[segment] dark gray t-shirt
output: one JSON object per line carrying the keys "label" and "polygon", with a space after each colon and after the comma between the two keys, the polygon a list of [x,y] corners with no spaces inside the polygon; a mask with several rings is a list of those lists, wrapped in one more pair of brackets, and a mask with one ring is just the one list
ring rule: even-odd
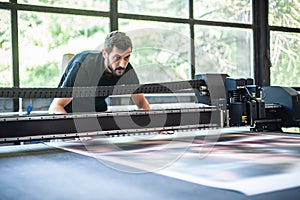
{"label": "dark gray t-shirt", "polygon": [[[137,74],[129,62],[124,73],[122,76],[114,76],[105,72],[104,67],[104,59],[100,51],[85,51],[78,54],[73,57],[68,64],[58,86],[59,87],[83,87],[106,86],[128,84],[138,84],[139,82]],[[68,113],[73,112],[99,112],[107,110],[107,105],[105,101],[105,97],[98,97],[94,98],[74,98],[69,104],[65,106],[65,109]]]}

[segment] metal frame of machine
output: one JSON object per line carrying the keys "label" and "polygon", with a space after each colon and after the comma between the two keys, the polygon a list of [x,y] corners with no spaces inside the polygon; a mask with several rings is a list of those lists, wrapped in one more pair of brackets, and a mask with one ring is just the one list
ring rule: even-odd
{"label": "metal frame of machine", "polygon": [[225,126],[250,126],[253,131],[280,131],[284,127],[300,127],[300,94],[294,89],[289,87],[269,86],[262,87],[255,85],[252,78],[233,78],[225,74],[201,74],[196,75],[196,79],[205,81],[209,91],[209,95],[203,96],[201,91],[196,89],[195,91],[198,102],[206,103],[206,104],[217,107],[224,111]]}
{"label": "metal frame of machine", "polygon": [[102,87],[80,88],[0,88],[0,97],[13,98],[26,97],[34,98],[75,97],[90,97],[138,93],[172,93],[183,90],[190,89],[195,90],[196,102],[209,105],[205,107],[196,107],[192,108],[142,111],[132,111],[112,113],[111,112],[97,113],[75,113],[64,115],[26,116],[11,116],[0,118],[0,142],[48,139],[73,137],[95,135],[120,135],[133,133],[180,129],[243,126],[250,126],[252,130],[257,131],[272,130],[281,130],[282,127],[290,127],[295,126],[299,127],[300,123],[300,114],[299,93],[291,88],[283,87],[260,87],[253,84],[253,79],[249,78],[232,78],[225,74],[200,74],[195,77],[196,80],[138,85],[129,85]]}

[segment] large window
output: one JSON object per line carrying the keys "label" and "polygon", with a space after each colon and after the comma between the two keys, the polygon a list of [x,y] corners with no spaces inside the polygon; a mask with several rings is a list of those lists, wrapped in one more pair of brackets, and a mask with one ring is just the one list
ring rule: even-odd
{"label": "large window", "polygon": [[160,22],[152,22],[144,23],[143,21],[135,20],[131,20],[119,19],[119,26],[120,30],[126,31],[131,38],[134,44],[132,57],[131,58],[131,62],[134,66],[142,83],[172,81],[185,80],[190,79],[190,66],[191,66],[189,54],[190,50],[189,28],[187,24],[166,23]]}
{"label": "large window", "polygon": [[[197,74],[202,73],[224,73],[234,77],[253,77],[253,31],[249,27],[248,29],[242,28],[229,27],[224,23],[222,27],[202,25],[195,25],[195,70]],[[252,0],[239,0],[235,1],[227,0],[213,0],[209,1],[201,0],[194,0],[194,15],[196,19],[203,20],[244,24],[252,24]],[[234,24],[230,24],[230,26],[234,26]]]}
{"label": "large window", "polygon": [[[252,23],[251,0],[237,0],[228,7],[228,1],[218,0],[209,1],[195,0],[192,5],[190,0],[169,0],[165,1],[149,0],[134,1],[126,0],[84,0],[80,1],[62,0],[17,0],[21,7],[17,7],[18,29],[18,48],[18,60],[19,66],[13,66],[18,68],[19,75],[18,80],[21,87],[39,86],[44,87],[56,87],[61,74],[61,63],[64,53],[77,53],[83,50],[97,48],[103,40],[105,34],[110,31],[109,27],[117,27],[121,31],[126,31],[132,38],[134,45],[133,55],[131,61],[135,68],[142,83],[184,80],[191,79],[195,73],[226,73],[232,76],[247,76],[253,77],[252,32],[250,24]],[[241,24],[246,24],[249,28],[240,28]],[[10,27],[10,21],[6,21],[6,26]],[[212,21],[220,22],[217,26]],[[12,66],[5,65],[6,69]],[[6,16],[10,16],[9,11]]]}
{"label": "large window", "polygon": [[0,59],[0,86],[2,87],[7,86],[11,87],[12,85],[12,63],[11,50],[10,23],[10,12],[5,10],[0,10]]}
{"label": "large window", "polygon": [[269,0],[269,24],[271,25],[270,42],[270,53],[272,66],[271,69],[271,85],[280,85],[298,87],[300,86],[300,58],[299,54],[300,44],[300,22],[299,18],[300,8],[300,0]]}
{"label": "large window", "polygon": [[81,51],[91,49],[95,49],[100,46],[103,39],[109,28],[109,22],[107,18],[97,17],[80,16],[44,13],[21,11],[19,13],[19,43],[20,77],[20,83],[21,87],[39,86],[56,87],[58,84],[61,73],[61,64],[63,59],[63,55],[68,53],[75,54]]}
{"label": "large window", "polygon": [[207,26],[195,26],[195,60],[196,72],[197,74],[206,73],[223,73],[233,77],[253,77],[253,55],[252,51],[253,47],[252,36],[253,36],[252,31],[247,29],[233,28],[218,28]]}
{"label": "large window", "polygon": [[[134,50],[131,62],[135,67],[142,82],[155,82],[191,79],[195,74],[204,73],[224,73],[236,77],[254,77],[254,71],[259,71],[257,61],[258,52],[254,52],[253,48],[260,52],[260,47],[265,48],[265,52],[270,53],[270,58],[272,65],[270,74],[271,84],[279,84],[291,86],[299,86],[299,81],[296,77],[300,75],[299,64],[299,45],[300,23],[299,19],[300,7],[300,0],[269,0],[267,4],[257,0],[210,0],[168,0],[164,1],[152,0],[133,1],[129,0],[82,0],[78,1],[66,0],[0,0],[0,52],[1,56],[0,65],[0,86],[43,87],[56,87],[61,73],[61,64],[63,55],[67,53],[77,53],[83,50],[98,48],[104,38],[105,34],[112,30],[117,29],[128,32],[133,38]],[[258,11],[252,9],[257,5],[264,6],[269,5],[269,25],[265,30],[270,36],[270,46],[265,47],[259,43],[260,39],[256,32],[257,28]]]}

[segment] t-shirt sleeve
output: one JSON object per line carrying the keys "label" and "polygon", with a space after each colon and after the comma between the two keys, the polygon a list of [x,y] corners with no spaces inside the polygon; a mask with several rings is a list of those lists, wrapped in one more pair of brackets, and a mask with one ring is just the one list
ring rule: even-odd
{"label": "t-shirt sleeve", "polygon": [[91,72],[89,72],[86,67],[86,63],[75,62],[73,65],[73,67],[67,72],[66,72],[64,80],[62,82],[60,87],[80,87],[95,86],[95,84],[92,84],[91,76],[89,75],[92,73],[92,69]]}
{"label": "t-shirt sleeve", "polygon": [[87,71],[87,67],[89,64],[89,59],[85,59],[89,56],[89,51],[86,51],[81,53],[74,56],[69,63],[62,77],[58,86],[59,87],[74,87],[89,86],[90,82],[89,81],[89,75]]}
{"label": "t-shirt sleeve", "polygon": [[80,63],[76,62],[69,64],[71,65],[69,69],[66,71],[65,72],[61,81],[59,84],[59,87],[73,87],[74,85],[75,80],[79,69],[80,67]]}

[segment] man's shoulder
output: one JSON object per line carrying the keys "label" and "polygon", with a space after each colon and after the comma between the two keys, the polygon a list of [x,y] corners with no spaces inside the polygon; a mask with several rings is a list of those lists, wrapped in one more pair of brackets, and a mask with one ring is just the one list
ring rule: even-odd
{"label": "man's shoulder", "polygon": [[74,56],[73,62],[81,62],[88,56],[98,56],[102,55],[101,51],[99,50],[86,50],[84,51],[83,51],[79,53]]}
{"label": "man's shoulder", "polygon": [[[66,74],[73,73],[71,74],[75,74],[78,72],[79,68],[83,68],[81,67],[87,65],[88,64],[83,64],[88,62],[91,60],[100,60],[100,59],[102,55],[101,51],[97,50],[86,50],[76,54],[69,62],[66,68],[64,73]],[[89,58],[87,62],[86,58]]]}

